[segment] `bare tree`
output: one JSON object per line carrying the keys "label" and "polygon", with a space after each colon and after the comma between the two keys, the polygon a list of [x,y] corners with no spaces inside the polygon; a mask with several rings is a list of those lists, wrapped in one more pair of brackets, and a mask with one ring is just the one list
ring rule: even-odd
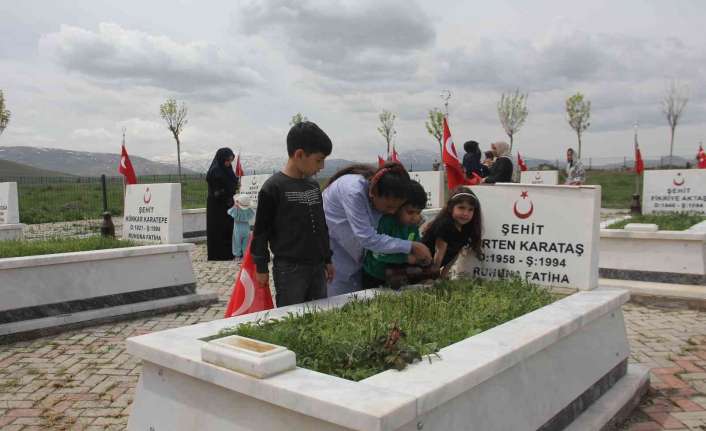
{"label": "bare tree", "polygon": [[176,142],[177,148],[178,174],[180,183],[182,180],[181,173],[180,150],[180,141],[179,136],[187,122],[187,108],[185,103],[177,104],[176,100],[172,98],[168,98],[160,107],[160,115],[166,122],[169,130],[171,131]]}
{"label": "bare tree", "polygon": [[397,116],[390,111],[384,110],[379,114],[379,118],[381,125],[377,129],[386,141],[387,145],[387,156],[389,159],[390,153],[390,146],[397,132],[394,127],[394,122]]}
{"label": "bare tree", "polygon": [[688,101],[688,92],[685,86],[680,86],[676,81],[672,80],[667,88],[665,96],[662,102],[662,110],[667,120],[671,130],[669,156],[669,164],[672,165],[675,131],[677,126],[681,118],[684,109]]}
{"label": "bare tree", "polygon": [[527,101],[528,93],[520,93],[518,88],[512,93],[507,94],[503,93],[497,106],[497,110],[500,121],[506,133],[510,139],[510,150],[512,151],[513,148],[514,136],[519,130],[525,121],[528,115]]}
{"label": "bare tree", "polygon": [[299,112],[293,116],[292,117],[289,124],[291,126],[293,126],[302,122],[304,122],[308,121],[308,118],[301,113]]}
{"label": "bare tree", "polygon": [[439,145],[440,149],[439,157],[442,157],[443,151],[443,145],[442,141],[443,135],[443,119],[444,115],[439,108],[434,108],[428,112],[428,121],[425,122],[426,129],[431,136],[436,139]]}
{"label": "bare tree", "polygon": [[581,138],[583,133],[590,125],[590,114],[591,102],[585,99],[583,95],[579,92],[566,99],[566,109],[569,123],[573,130],[576,132],[578,140],[578,158],[581,159],[582,149],[582,142]]}
{"label": "bare tree", "polygon": [[2,134],[9,123],[11,116],[11,112],[5,108],[5,104],[4,95],[2,90],[0,90],[0,135]]}

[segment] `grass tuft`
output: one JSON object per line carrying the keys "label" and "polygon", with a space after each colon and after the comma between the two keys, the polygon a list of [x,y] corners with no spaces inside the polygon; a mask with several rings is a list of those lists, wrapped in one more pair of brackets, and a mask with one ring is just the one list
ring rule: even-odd
{"label": "grass tuft", "polygon": [[47,254],[74,252],[129,247],[140,245],[134,242],[111,238],[106,238],[98,236],[84,238],[61,238],[33,241],[21,241],[17,240],[5,241],[0,241],[0,258],[42,255]]}
{"label": "grass tuft", "polygon": [[368,299],[356,299],[339,308],[327,310],[309,309],[300,315],[291,314],[279,319],[261,320],[221,331],[218,336],[239,335],[287,347],[296,353],[298,366],[356,381],[361,380],[391,368],[400,369],[426,355],[433,355],[440,349],[551,303],[554,299],[546,289],[519,280],[501,281],[456,280],[439,282],[433,287],[407,290],[399,293],[385,292]]}
{"label": "grass tuft", "polygon": [[700,222],[706,219],[706,217],[700,215],[680,214],[661,214],[659,215],[645,215],[633,216],[628,219],[614,223],[608,226],[608,229],[624,229],[625,226],[630,223],[642,223],[657,224],[659,229],[660,230],[679,231],[683,231]]}

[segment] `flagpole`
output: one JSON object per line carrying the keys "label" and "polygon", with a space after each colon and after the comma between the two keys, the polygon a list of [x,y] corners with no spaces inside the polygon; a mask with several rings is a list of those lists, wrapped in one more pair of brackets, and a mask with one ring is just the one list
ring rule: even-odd
{"label": "flagpole", "polygon": [[[444,103],[444,117],[448,123],[448,114],[449,114],[448,110],[449,100],[452,95],[450,90],[446,89],[439,94]],[[439,167],[440,171],[445,171],[445,166],[443,162],[443,149],[440,155],[440,163]]]}
{"label": "flagpole", "polygon": [[640,192],[639,187],[640,181],[637,164],[638,162],[637,158],[638,146],[639,146],[637,137],[638,135],[639,122],[636,121],[634,124],[634,155],[635,161],[634,165],[635,175],[635,192],[632,197],[632,203],[631,201],[630,211],[631,215],[640,215],[641,213]]}

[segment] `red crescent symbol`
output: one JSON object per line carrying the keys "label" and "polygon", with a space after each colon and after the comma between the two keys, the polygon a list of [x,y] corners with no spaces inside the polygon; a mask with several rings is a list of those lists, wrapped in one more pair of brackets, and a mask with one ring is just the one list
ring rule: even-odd
{"label": "red crescent symbol", "polygon": [[143,200],[145,204],[149,204],[149,203],[151,200],[151,193],[149,189],[149,187],[147,187],[145,191],[145,193],[143,197]]}
{"label": "red crescent symbol", "polygon": [[517,208],[517,202],[516,200],[513,207],[513,211],[516,217],[520,219],[525,219],[531,216],[533,212],[533,204],[534,203],[530,202],[530,208],[528,212],[524,213],[520,213]]}
{"label": "red crescent symbol", "polygon": [[677,174],[677,177],[681,179],[681,182],[679,182],[678,183],[677,178],[673,179],[673,184],[678,187],[683,185],[685,182],[685,178],[680,176],[682,175],[681,174]]}

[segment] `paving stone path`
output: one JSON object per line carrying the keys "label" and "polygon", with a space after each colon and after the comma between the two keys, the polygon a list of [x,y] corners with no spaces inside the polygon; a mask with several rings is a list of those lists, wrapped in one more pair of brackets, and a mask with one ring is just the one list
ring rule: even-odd
{"label": "paving stone path", "polygon": [[[26,431],[44,429],[67,430],[122,430],[126,426],[132,399],[141,369],[140,363],[124,351],[125,339],[132,336],[221,318],[231,289],[237,267],[233,262],[206,262],[205,245],[198,245],[192,256],[200,289],[219,293],[220,301],[214,305],[186,312],[168,314],[81,329],[35,340],[0,346],[0,429]],[[648,396],[623,426],[624,430],[637,431],[671,429],[692,430],[706,430],[706,313],[679,309],[659,309],[626,304],[624,309],[632,351],[631,360],[652,367],[652,383]]]}

